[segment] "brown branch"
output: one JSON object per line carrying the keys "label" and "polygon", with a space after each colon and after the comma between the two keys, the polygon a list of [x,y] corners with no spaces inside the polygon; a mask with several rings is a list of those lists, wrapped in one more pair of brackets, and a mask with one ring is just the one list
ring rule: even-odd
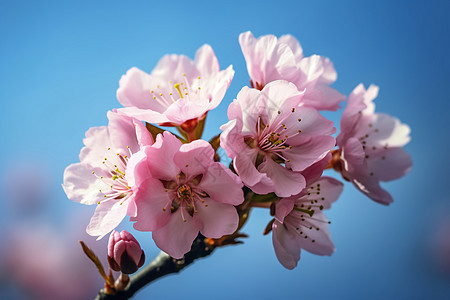
{"label": "brown branch", "polygon": [[214,248],[212,248],[205,243],[205,238],[200,234],[194,241],[190,252],[186,253],[183,259],[174,259],[167,254],[162,252],[148,265],[139,271],[138,273],[131,277],[130,283],[125,290],[112,294],[106,294],[103,289],[97,294],[96,300],[116,300],[129,299],[140,289],[149,283],[157,279],[167,275],[180,272],[184,268],[194,262],[196,259],[208,256],[213,252]]}

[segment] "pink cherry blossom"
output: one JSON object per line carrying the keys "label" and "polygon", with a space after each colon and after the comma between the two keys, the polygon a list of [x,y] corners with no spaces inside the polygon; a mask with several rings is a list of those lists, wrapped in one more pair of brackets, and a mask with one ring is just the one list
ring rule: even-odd
{"label": "pink cherry blossom", "polygon": [[293,82],[299,90],[305,90],[303,102],[307,105],[315,108],[319,110],[336,110],[340,108],[339,103],[345,100],[345,96],[329,86],[331,84],[336,81],[337,75],[332,62],[327,58],[316,55],[308,57],[303,57],[303,51],[298,41],[292,35],[283,35],[278,39],[273,35],[264,35],[256,39],[250,31],[242,33],[239,37],[239,42],[247,64],[247,69],[251,79],[251,86],[261,90],[264,86],[270,82],[281,79]]}
{"label": "pink cherry blossom", "polygon": [[344,178],[349,180],[363,193],[375,201],[382,204],[390,204],[393,200],[391,195],[380,186],[380,181],[390,181],[404,176],[409,170],[412,164],[410,156],[401,148],[408,143],[410,139],[409,135],[410,129],[408,125],[402,123],[397,119],[386,114],[374,113],[375,107],[373,101],[378,93],[378,87],[372,85],[366,90],[361,83],[350,94],[346,108],[343,113],[340,124],[341,132],[337,138],[337,145],[339,146],[338,159],[334,164],[335,169],[340,170]]}
{"label": "pink cherry blossom", "polygon": [[175,258],[182,258],[190,249],[193,241],[197,236],[199,232],[206,237],[217,238],[233,233],[237,229],[239,218],[235,206],[240,204],[244,201],[241,180],[222,164],[214,161],[214,150],[208,142],[201,140],[197,140],[187,144],[183,144],[172,134],[164,131],[164,135],[158,135],[155,144],[144,149],[146,157],[137,163],[135,168],[136,176],[141,179],[150,173],[143,182],[137,181],[139,188],[136,194],[137,215],[132,220],[136,221],[134,228],[141,231],[152,231],[154,241],[159,248]]}
{"label": "pink cherry blossom", "polygon": [[[316,109],[305,106],[302,101],[304,93],[298,91],[294,84],[279,80],[267,84],[261,91],[245,87],[241,90],[236,99],[229,107],[228,112],[229,122],[222,126],[221,145],[233,161],[234,168],[244,183],[256,193],[263,194],[274,192],[281,197],[286,197],[300,193],[306,185],[305,175],[301,173],[314,164],[322,160],[335,145],[335,139],[331,136],[335,131],[333,123],[319,114]],[[320,176],[322,169],[317,176],[317,170],[313,172],[315,177]]]}
{"label": "pink cherry blossom", "polygon": [[135,180],[133,172],[129,172],[130,164],[132,167],[133,156],[138,157],[140,148],[153,143],[152,137],[142,122],[114,111],[107,114],[109,121],[108,126],[90,128],[87,132],[84,141],[85,146],[80,153],[80,163],[76,163],[69,166],[65,169],[63,188],[69,199],[87,205],[97,205],[95,212],[87,228],[88,234],[101,238],[117,226],[127,214],[131,216],[135,214],[134,198],[135,194]]}
{"label": "pink cherry blossom", "polygon": [[133,235],[127,231],[124,230],[120,232],[113,230],[110,236],[108,244],[108,261],[111,268],[116,271],[120,271],[126,274],[131,274],[137,271],[144,264],[145,260],[145,255],[140,245]]}
{"label": "pink cherry blossom", "polygon": [[330,177],[323,177],[308,186],[301,194],[287,198],[282,198],[277,204],[275,210],[275,220],[272,226],[273,233],[272,237],[274,249],[279,262],[287,269],[292,269],[296,267],[300,258],[301,248],[316,255],[330,255],[335,251],[328,227],[329,221],[321,210],[330,208],[332,203],[337,200],[343,189],[342,183]]}
{"label": "pink cherry blossom", "polygon": [[206,113],[219,105],[234,75],[234,71],[230,65],[226,70],[220,71],[219,63],[211,47],[205,44],[197,51],[194,61],[183,55],[166,55],[159,62],[150,75],[134,67],[121,78],[117,92],[117,98],[124,107],[121,111],[142,121],[170,126],[181,126],[184,130],[189,131],[196,127],[197,122],[205,117]]}

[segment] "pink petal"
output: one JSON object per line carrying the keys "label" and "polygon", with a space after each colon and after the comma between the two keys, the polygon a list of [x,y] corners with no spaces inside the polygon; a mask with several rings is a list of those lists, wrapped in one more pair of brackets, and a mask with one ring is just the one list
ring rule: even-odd
{"label": "pink petal", "polygon": [[[150,110],[159,113],[163,113],[166,109],[167,105],[163,105],[158,101],[154,101],[153,96],[150,92],[159,84],[158,78],[148,74],[137,68],[134,67],[129,69],[125,75],[123,75],[119,82],[119,87],[116,94],[118,101],[125,107],[134,107],[139,109]],[[132,110],[124,110],[127,114],[135,117],[138,119],[143,120],[135,115]]]}
{"label": "pink petal", "polygon": [[279,44],[280,43],[284,43],[287,44],[293,53],[297,64],[300,62],[303,57],[303,51],[301,46],[297,40],[296,38],[289,34],[287,34],[282,36],[278,39]]}
{"label": "pink petal", "polygon": [[[331,255],[335,250],[329,231],[328,220],[324,214],[320,211],[315,211],[313,218],[306,218],[305,217],[306,221],[302,223],[307,227],[303,227],[304,234],[308,238],[300,238],[299,243],[302,248],[307,251],[313,254],[320,255]],[[308,226],[312,226],[312,229],[309,229]],[[287,220],[284,222],[288,222]]]}
{"label": "pink petal", "polygon": [[282,198],[276,205],[275,214],[275,218],[278,222],[283,223],[285,217],[293,210],[294,206],[294,201],[291,199],[286,198]]}
{"label": "pink petal", "polygon": [[220,70],[219,63],[217,59],[213,50],[210,45],[205,44],[200,48],[197,51],[195,57],[194,63],[196,67],[200,72],[203,76],[209,76],[219,72]]}
{"label": "pink petal", "polygon": [[314,136],[306,143],[291,148],[293,149],[287,149],[283,152],[283,156],[291,161],[285,164],[294,171],[303,171],[314,163],[323,159],[326,155],[335,145],[335,140],[332,136],[325,135],[321,136]]}
{"label": "pink petal", "polygon": [[[327,209],[331,208],[331,204],[337,200],[341,194],[343,190],[343,183],[331,177],[324,176],[308,185],[307,189],[308,193],[301,197],[301,199],[297,200],[300,204],[303,203],[309,205],[313,200],[313,202],[317,201],[317,205],[324,207],[321,209]],[[315,213],[319,211],[318,209],[314,209]]]}
{"label": "pink petal", "polygon": [[201,181],[198,186],[198,188],[204,191],[215,201],[226,204],[237,205],[241,204],[244,200],[243,192],[242,189],[243,185],[240,178],[233,173],[226,167],[220,163],[213,163],[205,172]]}
{"label": "pink petal", "polygon": [[102,203],[98,205],[92,218],[86,230],[87,233],[92,236],[98,236],[97,240],[102,238],[112,230],[116,228],[121,222],[126,215],[128,203],[124,202],[121,206],[121,201],[110,200]]}
{"label": "pink petal", "polygon": [[127,182],[130,187],[134,187],[135,185],[139,185],[145,180],[151,176],[151,175],[147,161],[147,157],[144,150],[142,150],[133,154],[128,161],[127,165],[127,169],[125,175]]}
{"label": "pink petal", "polygon": [[135,195],[136,209],[137,207],[136,216],[133,220],[137,221],[133,226],[136,230],[143,231],[153,231],[163,227],[168,223],[171,216],[171,198],[161,182],[156,179],[150,178],[141,183]]}
{"label": "pink petal", "polygon": [[180,170],[173,161],[174,160],[175,152],[176,154],[183,143],[175,136],[166,130],[163,134],[158,134],[156,141],[152,146],[145,148],[145,152],[147,157],[147,161],[150,171],[154,178],[165,180],[173,180],[179,174]]}
{"label": "pink petal", "polygon": [[186,222],[184,222],[181,213],[181,209],[179,209],[172,214],[168,223],[163,227],[153,232],[152,236],[157,246],[162,250],[174,258],[179,259],[183,258],[184,254],[190,251],[193,242],[197,236],[199,231],[198,227],[193,221],[191,216],[185,212],[184,215]]}
{"label": "pink petal", "polygon": [[353,178],[352,181],[355,187],[368,197],[376,202],[384,205],[388,205],[393,202],[392,196],[385,190],[380,186],[379,181],[373,179],[367,178]]}
{"label": "pink petal", "polygon": [[96,203],[103,198],[103,194],[98,190],[102,188],[101,182],[92,174],[92,170],[87,164],[81,163],[75,163],[77,164],[72,164],[67,167],[64,172],[64,182],[62,186],[68,198],[73,201],[88,205],[91,205]]}
{"label": "pink petal", "polygon": [[256,126],[259,116],[267,122],[272,116],[273,112],[267,110],[267,104],[268,100],[266,95],[260,91],[255,89],[251,89],[244,86],[238,94],[236,100],[229,106],[228,113],[229,120],[237,119],[237,127],[245,133],[249,133],[253,136],[257,135]]}
{"label": "pink petal", "polygon": [[412,163],[410,155],[402,148],[388,148],[388,149],[375,155],[371,155],[367,160],[369,176],[375,177],[379,180],[384,181],[389,181],[400,178],[406,174],[410,170]]}
{"label": "pink petal", "polygon": [[162,113],[148,109],[142,109],[135,107],[124,107],[126,108],[121,108],[117,111],[126,115],[131,116],[139,120],[144,121],[148,123],[160,123],[158,124],[169,122],[169,119]]}
{"label": "pink petal", "polygon": [[208,94],[210,101],[208,106],[208,110],[211,110],[217,107],[221,102],[234,76],[235,71],[233,69],[231,65],[227,69],[223,70],[218,73],[207,78],[207,82],[205,85],[205,90]]}
{"label": "pink petal", "polygon": [[204,174],[206,170],[214,161],[214,151],[210,144],[203,140],[196,140],[192,142],[187,144],[183,144],[179,149],[179,150],[174,156],[174,162],[183,173],[188,177],[194,177],[200,174]]}
{"label": "pink petal", "polygon": [[133,120],[134,125],[135,127],[137,140],[140,147],[141,148],[152,145],[154,141],[152,136],[146,127],[142,122],[137,120]]}
{"label": "pink petal", "polygon": [[[298,90],[294,84],[287,81],[281,80],[276,80],[266,85],[260,93],[264,96],[264,105],[267,112],[264,114],[270,116],[266,123],[272,124],[276,118],[281,117],[286,117],[286,114],[291,116],[292,109],[297,108],[302,101],[304,92]],[[281,114],[278,113],[280,110]]]}
{"label": "pink petal", "polygon": [[[290,139],[290,144],[297,144],[297,140],[300,139],[304,135],[310,135],[308,136],[317,135],[329,135],[337,132],[333,125],[333,122],[327,119],[320,114],[316,109],[307,107],[300,107],[294,112],[295,116],[294,120],[298,122],[297,128],[289,124],[285,124],[289,128],[293,127],[295,131],[301,130],[301,133],[296,137]],[[298,121],[299,118],[302,121]]]}
{"label": "pink petal", "polygon": [[280,263],[286,268],[290,270],[294,269],[300,259],[300,255],[301,249],[298,243],[298,236],[297,234],[286,229],[282,224],[277,221],[275,221],[272,227],[273,232],[272,237],[273,244],[276,256]]}
{"label": "pink petal", "polygon": [[220,136],[220,146],[225,150],[227,154],[231,159],[235,158],[237,154],[244,150],[250,148],[244,143],[244,139],[241,134],[242,124],[238,125],[239,119],[233,119],[219,128],[223,131]]}
{"label": "pink petal", "polygon": [[345,144],[342,148],[342,153],[341,157],[344,162],[345,171],[352,173],[365,174],[367,173],[367,167],[365,161],[365,153],[362,146],[361,142],[356,138],[351,137],[347,140]]}
{"label": "pink petal", "polygon": [[306,92],[303,101],[304,105],[313,107],[319,110],[326,110],[335,111],[342,107],[338,104],[346,100],[346,96],[342,94],[335,89],[330,87],[326,84],[317,83],[313,88],[311,87],[305,86]]}
{"label": "pink petal", "polygon": [[303,87],[309,82],[318,80],[320,78],[324,71],[324,67],[322,63],[321,57],[317,55],[311,55],[313,56],[303,58],[300,62],[299,66],[303,74],[301,79],[299,79],[303,82],[301,84],[297,84],[298,87],[302,86]]}
{"label": "pink petal", "polygon": [[368,197],[377,202],[386,205],[390,204],[393,200],[390,194],[380,186],[380,181],[389,181],[404,176],[410,169],[412,164],[410,156],[401,148],[393,148],[385,150],[387,152],[381,152],[371,156],[367,160],[367,172],[363,174],[358,173],[354,174],[347,174],[351,179],[355,186]]}
{"label": "pink petal", "polygon": [[272,35],[266,35],[256,39],[251,32],[244,32],[239,37],[239,42],[247,64],[248,73],[253,81],[264,85],[272,81],[280,79],[284,79],[289,81],[293,81],[297,75],[296,73],[297,69],[295,57],[290,47],[284,43],[278,43],[276,37]]}
{"label": "pink petal", "polygon": [[161,58],[158,63],[156,67],[152,71],[151,75],[163,82],[167,82],[171,81],[175,83],[183,81],[183,74],[190,78],[194,78],[201,75],[191,59],[184,55],[168,54]]}
{"label": "pink petal", "polygon": [[86,136],[83,140],[83,142],[86,147],[82,148],[79,156],[80,162],[97,165],[104,159],[105,153],[108,148],[112,146],[109,136],[108,130],[106,126],[99,127],[93,127],[86,131]]}
{"label": "pink petal", "polygon": [[258,151],[255,149],[247,149],[239,154],[234,158],[233,164],[234,168],[244,183],[249,186],[252,186],[268,178],[266,175],[261,173],[255,166],[256,156],[258,155]]}
{"label": "pink petal", "polygon": [[195,119],[202,117],[208,110],[208,106],[209,102],[207,98],[202,98],[196,99],[197,101],[193,101],[188,98],[181,98],[176,101],[166,110],[165,115],[170,122],[175,124],[180,125],[186,121],[186,120]]}
{"label": "pink petal", "polygon": [[194,213],[193,220],[199,224],[200,233],[209,238],[219,238],[225,235],[232,234],[237,228],[239,221],[239,217],[237,213],[236,208],[232,205],[220,203],[210,199],[206,199],[204,204],[199,201],[196,201],[196,208],[199,213]]}
{"label": "pink petal", "polygon": [[334,83],[337,79],[337,73],[335,69],[333,64],[329,58],[324,57],[320,57],[322,66],[323,68],[323,72],[319,78],[319,82],[326,84],[330,84]]}
{"label": "pink petal", "polygon": [[364,103],[366,104],[366,108],[363,112],[364,115],[370,115],[374,114],[375,110],[375,106],[373,102],[373,101],[377,96],[379,91],[379,87],[375,85],[371,84],[365,93],[364,98]]}
{"label": "pink petal", "polygon": [[302,175],[306,178],[307,185],[308,185],[313,182],[320,178],[325,168],[329,163],[331,159],[332,155],[329,151],[326,156],[321,160],[315,163],[309,167],[302,171]]}
{"label": "pink petal", "polygon": [[365,124],[361,124],[362,129],[367,129],[362,131],[358,130],[354,135],[363,135],[363,133],[367,133],[369,136],[366,140],[367,143],[371,144],[384,146],[387,145],[390,147],[402,147],[407,144],[410,140],[410,128],[408,125],[401,123],[398,119],[386,114],[380,114],[382,113],[373,115],[368,121],[370,123],[364,128]]}
{"label": "pink petal", "polygon": [[[119,152],[124,155],[129,155],[128,146],[132,153],[139,151],[140,147],[136,131],[135,119],[125,115],[115,112],[109,111],[107,114],[109,120],[108,129],[113,150]],[[148,131],[146,130],[148,135],[149,135]],[[142,127],[144,125],[141,123]]]}
{"label": "pink petal", "polygon": [[258,167],[258,170],[263,173],[266,173],[269,178],[273,181],[274,185],[274,191],[278,196],[282,197],[286,197],[300,193],[306,185],[305,177],[300,173],[294,172],[289,170],[268,158]]}

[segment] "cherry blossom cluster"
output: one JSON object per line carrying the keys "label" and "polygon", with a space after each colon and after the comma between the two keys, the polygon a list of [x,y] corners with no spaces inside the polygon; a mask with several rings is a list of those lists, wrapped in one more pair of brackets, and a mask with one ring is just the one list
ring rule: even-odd
{"label": "cherry blossom cluster", "polygon": [[[335,170],[366,196],[382,205],[393,202],[391,195],[379,183],[403,177],[411,167],[411,159],[402,147],[408,144],[410,128],[392,116],[375,112],[374,100],[379,88],[373,85],[366,89],[361,83],[350,94],[340,120],[340,133],[335,137],[337,131],[333,122],[322,116],[321,111],[337,111],[347,97],[330,86],[338,79],[333,64],[328,58],[317,55],[306,57],[298,41],[292,35],[254,37],[250,31],[238,36],[250,78],[250,86],[244,86],[228,107],[228,122],[220,127],[222,133],[208,141],[201,139],[207,113],[221,103],[234,75],[232,66],[222,70],[210,45],[203,45],[192,60],[184,55],[165,55],[150,74],[133,67],[120,79],[116,97],[123,107],[108,112],[109,125],[88,129],[78,162],[65,169],[63,187],[69,199],[84,204],[97,206],[87,229],[88,234],[101,238],[111,232],[109,256],[118,271],[121,261],[130,261],[127,274],[139,268],[143,254],[137,241],[128,233],[119,234],[113,230],[128,216],[135,230],[152,232],[152,238],[159,248],[178,260],[191,250],[192,241],[200,234],[214,243],[235,237],[247,219],[248,211],[255,206],[265,208],[272,217],[264,233],[272,232],[273,247],[280,264],[289,269],[296,268],[302,249],[317,255],[331,255],[335,249],[329,233],[329,222],[324,213],[339,198],[344,184],[333,177],[322,176],[324,170]],[[220,146],[232,161],[229,167],[221,162],[217,151]],[[128,258],[125,245],[132,245],[135,255]],[[178,135],[160,127],[177,128]]]}

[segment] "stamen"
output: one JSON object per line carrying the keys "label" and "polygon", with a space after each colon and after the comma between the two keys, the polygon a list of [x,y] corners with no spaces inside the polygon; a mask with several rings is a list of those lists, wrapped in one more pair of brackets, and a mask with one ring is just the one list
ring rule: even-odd
{"label": "stamen", "polygon": [[180,88],[180,84],[178,83],[177,82],[174,86],[174,87],[178,92],[181,98],[183,98],[183,95]]}

